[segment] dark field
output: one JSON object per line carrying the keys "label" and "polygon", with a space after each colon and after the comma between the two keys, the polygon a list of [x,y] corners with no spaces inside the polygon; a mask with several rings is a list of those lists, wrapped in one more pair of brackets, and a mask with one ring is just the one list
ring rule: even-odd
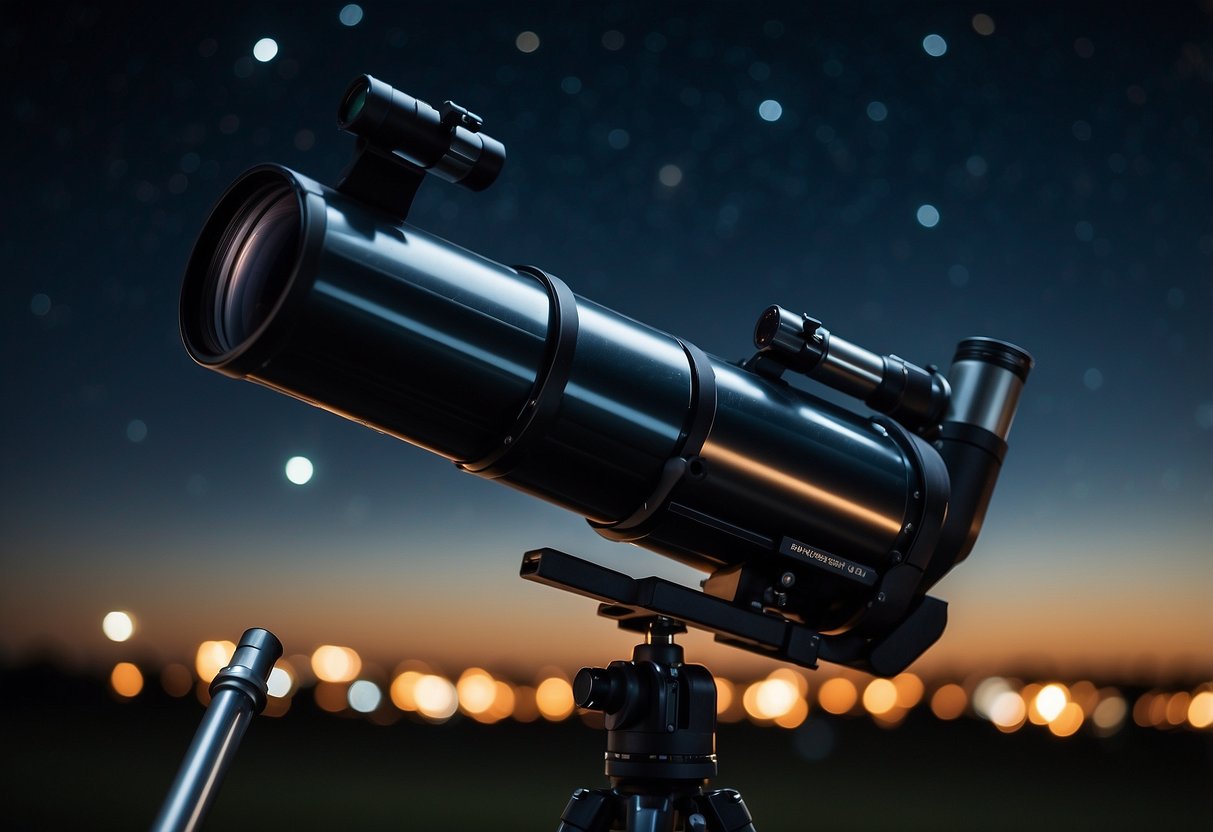
{"label": "dark field", "polygon": [[[866,719],[814,718],[796,732],[742,724],[721,725],[718,741],[721,773],[715,784],[741,790],[761,832],[786,830],[933,829],[1198,829],[1213,825],[1213,734],[1188,731],[1165,732],[1128,725],[1110,739],[1080,735],[1062,740],[1036,728],[1005,736],[977,719],[941,723],[920,707],[896,730],[881,729]],[[600,769],[604,735],[577,722],[481,725],[463,719],[436,726],[403,719],[387,727],[318,712],[302,693],[284,719],[258,718],[252,725],[208,819],[209,829],[553,829],[572,788],[605,785]],[[172,700],[151,686],[135,702],[115,702],[99,682],[36,668],[0,673],[0,723],[5,829],[139,829],[150,825],[203,714],[196,700]],[[817,763],[806,760],[820,749],[833,749]]]}

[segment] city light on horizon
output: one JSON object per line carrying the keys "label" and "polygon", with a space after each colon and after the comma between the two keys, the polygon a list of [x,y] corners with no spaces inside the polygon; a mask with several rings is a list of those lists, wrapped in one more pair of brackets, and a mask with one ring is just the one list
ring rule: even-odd
{"label": "city light on horizon", "polygon": [[[1041,726],[1059,738],[1071,737],[1089,724],[1093,735],[1103,738],[1119,732],[1131,708],[1116,687],[1096,688],[1084,679],[1067,686],[1059,682],[1015,684],[1002,677],[989,677],[976,683],[971,701],[962,685],[951,682],[936,685],[929,697],[924,682],[911,674],[870,679],[860,692],[852,680],[844,676],[827,677],[814,690],[799,672],[780,667],[765,678],[744,684],[717,676],[718,711],[722,719],[733,703],[734,689],[744,689],[744,712],[756,723],[791,729],[802,724],[814,706],[835,718],[855,718],[855,704],[879,724],[896,727],[912,711],[922,706],[941,722],[954,721],[971,708],[973,717],[987,720],[1004,733],[1012,733],[1029,723]],[[575,713],[569,681],[557,676],[546,676],[535,689],[495,677],[479,667],[465,668],[456,683],[438,674],[407,670],[396,675],[386,691],[392,705],[399,711],[416,713],[430,723],[442,724],[459,712],[478,722],[490,724],[510,717],[525,723],[540,715],[550,721],[563,721]],[[1133,705],[1133,721],[1142,728],[1205,730],[1213,729],[1213,680],[1190,691],[1146,692]],[[321,710],[374,713],[384,700],[384,690],[370,680],[327,682],[319,679],[313,691]],[[132,663],[120,662],[111,673],[111,688],[123,698],[132,699],[143,690],[143,673]],[[271,675],[270,696],[287,701],[280,714],[298,691],[288,670],[277,666]],[[199,646],[199,668],[209,675],[228,650],[223,642],[208,642]],[[1090,688],[1080,703],[1069,692]],[[199,674],[200,685],[210,681]]]}
{"label": "city light on horizon", "polygon": [[[1152,689],[1131,700],[1117,686],[1099,686],[1088,679],[1025,681],[998,675],[971,677],[963,684],[945,679],[927,680],[909,671],[890,677],[869,677],[849,671],[813,674],[785,666],[773,669],[766,677],[750,681],[716,675],[718,719],[724,724],[741,716],[754,723],[791,730],[801,726],[816,708],[832,719],[857,719],[865,716],[884,728],[896,728],[918,709],[945,723],[964,717],[987,721],[1001,733],[1014,733],[1033,725],[1061,739],[1079,734],[1105,739],[1120,732],[1127,722],[1140,729],[1213,731],[1213,679],[1189,689]],[[291,662],[284,658],[272,669],[268,684],[273,716],[285,716],[294,698],[307,690],[320,710],[336,713],[352,710],[384,725],[384,707],[440,726],[458,715],[486,725],[509,719],[526,723],[538,718],[559,723],[577,714],[569,681],[549,667],[541,670],[538,685],[532,688],[474,665],[449,678],[414,658],[397,663],[398,670],[384,685],[359,675],[363,665],[356,649],[325,643],[308,656],[293,657],[315,672],[315,681],[299,676]],[[236,646],[228,641],[203,641],[196,649],[194,675],[183,665],[171,661],[159,670],[165,692],[180,698],[195,686],[204,705],[206,686],[229,660]],[[110,689],[122,700],[134,700],[144,692],[144,670],[129,662],[118,662],[109,673]]]}

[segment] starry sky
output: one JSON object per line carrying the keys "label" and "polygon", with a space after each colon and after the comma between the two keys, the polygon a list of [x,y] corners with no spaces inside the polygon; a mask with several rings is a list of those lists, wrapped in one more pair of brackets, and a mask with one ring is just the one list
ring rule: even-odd
{"label": "starry sky", "polygon": [[[298,654],[326,641],[350,645],[388,666],[402,658],[519,669],[610,661],[632,641],[594,614],[594,603],[517,579],[522,551],[548,544],[630,573],[694,581],[701,576],[653,554],[598,539],[577,516],[456,470],[449,462],[254,385],[232,381],[192,364],[177,335],[177,291],[194,237],[224,186],[250,165],[273,160],[332,184],[354,144],[334,127],[336,103],[351,78],[366,71],[434,105],[450,97],[479,114],[510,155],[498,183],[479,195],[433,181],[421,189],[411,223],[503,263],[534,263],[562,277],[577,293],[732,360],[749,354],[754,319],[771,302],[810,313],[848,340],[916,362],[947,364],[958,339],[982,334],[1019,343],[1036,356],[999,487],[974,555],[936,589],[951,605],[951,625],[922,668],[1039,668],[1127,677],[1213,672],[1213,327],[1213,13],[1207,3],[1064,3],[471,3],[209,3],[202,7],[47,3],[6,11],[0,29],[5,196],[0,238],[4,402],[0,440],[0,661],[48,650],[68,663],[103,663],[117,655],[98,627],[107,609],[132,610],[140,627],[131,648],[156,660],[187,656],[198,642],[266,625]],[[769,665],[695,637],[693,657],[726,669]],[[296,454],[315,463],[310,483],[291,485],[283,467]]]}

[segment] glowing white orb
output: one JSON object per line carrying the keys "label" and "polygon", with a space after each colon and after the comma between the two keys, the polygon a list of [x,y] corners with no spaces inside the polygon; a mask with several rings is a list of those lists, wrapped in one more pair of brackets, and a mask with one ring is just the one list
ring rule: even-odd
{"label": "glowing white orb", "polygon": [[927,54],[933,57],[939,57],[945,54],[948,48],[946,41],[943,37],[937,34],[929,34],[922,40],[922,47]]}
{"label": "glowing white orb", "polygon": [[115,642],[126,642],[133,634],[135,625],[132,617],[129,613],[122,611],[111,611],[104,616],[102,623],[102,630],[106,637]]}
{"label": "glowing white orb", "polygon": [[763,101],[758,108],[758,114],[764,121],[773,122],[779,120],[783,113],[782,105],[778,101],[771,99]]}
{"label": "glowing white orb", "polygon": [[382,693],[376,684],[368,680],[358,680],[351,685],[348,691],[348,701],[351,708],[359,713],[371,713],[377,709],[382,699]]}
{"label": "glowing white orb", "polygon": [[314,472],[314,467],[312,463],[308,458],[300,456],[296,456],[289,459],[285,466],[285,472],[286,476],[290,482],[296,485],[303,485],[308,483],[312,479]]}
{"label": "glowing white orb", "polygon": [[257,61],[265,63],[274,59],[278,53],[279,49],[277,42],[273,38],[265,37],[257,41],[253,48],[253,56]]}
{"label": "glowing white orb", "polygon": [[936,207],[930,204],[923,204],[917,209],[916,218],[920,225],[927,228],[931,228],[937,225],[940,220],[940,213]]}

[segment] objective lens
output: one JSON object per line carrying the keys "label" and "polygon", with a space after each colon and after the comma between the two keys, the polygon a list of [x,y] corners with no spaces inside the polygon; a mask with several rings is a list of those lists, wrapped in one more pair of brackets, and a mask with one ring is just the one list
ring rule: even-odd
{"label": "objective lens", "polygon": [[356,120],[364,108],[370,88],[370,83],[363,82],[359,84],[347,94],[340,117],[341,124],[348,126]]}
{"label": "objective lens", "polygon": [[214,314],[210,333],[219,352],[228,352],[241,344],[264,323],[285,289],[297,262],[300,236],[301,216],[294,193],[285,183],[263,186],[242,206],[229,226],[211,267],[208,283]]}

